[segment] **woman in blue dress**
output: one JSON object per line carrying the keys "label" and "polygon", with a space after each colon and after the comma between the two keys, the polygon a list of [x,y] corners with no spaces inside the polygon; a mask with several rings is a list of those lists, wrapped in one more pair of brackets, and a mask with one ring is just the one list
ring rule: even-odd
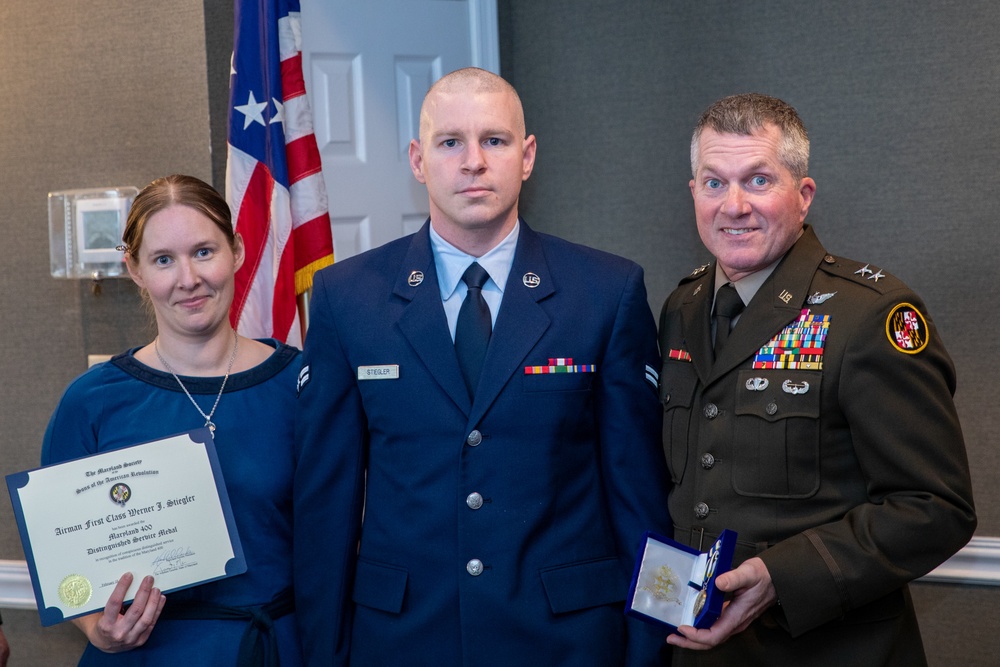
{"label": "woman in blue dress", "polygon": [[80,665],[278,665],[294,667],[303,663],[294,618],[291,565],[293,421],[299,351],[275,340],[254,340],[237,335],[229,320],[236,272],[244,261],[243,242],[233,230],[229,205],[212,187],[193,177],[176,175],[155,180],[140,192],[130,210],[123,240],[127,269],[154,313],[158,332],[153,341],[91,368],[68,387],[49,423],[42,451],[43,466],[153,440],[204,426],[210,427],[248,567],[246,573],[164,595],[150,576],[142,578],[131,605],[122,604],[134,576],[123,575],[103,611],[72,620],[90,640]]}

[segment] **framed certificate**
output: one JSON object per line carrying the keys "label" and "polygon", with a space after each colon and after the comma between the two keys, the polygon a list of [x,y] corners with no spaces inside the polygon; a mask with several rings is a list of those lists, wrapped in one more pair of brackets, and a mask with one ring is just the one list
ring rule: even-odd
{"label": "framed certificate", "polygon": [[49,625],[102,609],[122,574],[131,571],[135,576],[125,600],[131,601],[144,575],[153,575],[155,585],[166,593],[246,572],[246,564],[211,434],[206,427],[160,440],[98,454],[34,470],[7,475],[6,479],[42,624]]}

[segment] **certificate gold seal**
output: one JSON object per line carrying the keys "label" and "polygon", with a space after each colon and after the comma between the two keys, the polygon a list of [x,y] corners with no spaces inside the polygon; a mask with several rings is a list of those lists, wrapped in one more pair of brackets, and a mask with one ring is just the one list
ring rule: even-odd
{"label": "certificate gold seal", "polygon": [[64,578],[60,584],[58,590],[60,599],[69,607],[80,607],[86,604],[90,600],[93,590],[90,582],[85,576],[73,574]]}

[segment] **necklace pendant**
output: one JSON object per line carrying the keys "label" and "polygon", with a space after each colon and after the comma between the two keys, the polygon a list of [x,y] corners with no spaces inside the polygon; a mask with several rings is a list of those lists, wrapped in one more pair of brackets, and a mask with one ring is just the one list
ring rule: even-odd
{"label": "necklace pendant", "polygon": [[216,430],[216,426],[211,420],[219,404],[234,364],[238,351],[239,335],[233,330],[234,338],[233,352],[230,357],[226,372],[212,408],[208,414],[203,411],[176,373],[160,353],[158,347],[158,336],[153,342],[154,349],[159,360],[167,370],[173,377],[192,404],[206,421],[204,427],[208,428],[213,438]]}

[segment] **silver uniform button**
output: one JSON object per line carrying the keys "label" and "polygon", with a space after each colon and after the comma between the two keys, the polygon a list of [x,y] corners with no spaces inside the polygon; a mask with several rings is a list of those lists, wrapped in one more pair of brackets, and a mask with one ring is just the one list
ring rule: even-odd
{"label": "silver uniform button", "polygon": [[482,507],[483,503],[483,497],[477,492],[473,492],[467,496],[466,501],[467,506],[472,509],[476,510]]}
{"label": "silver uniform button", "polygon": [[714,403],[710,403],[704,407],[704,416],[708,419],[713,419],[717,417],[719,413],[718,407]]}
{"label": "silver uniform button", "polygon": [[710,510],[709,506],[705,502],[701,502],[696,505],[694,509],[696,518],[700,519],[704,519],[708,517]]}
{"label": "silver uniform button", "polygon": [[482,441],[482,434],[477,430],[473,430],[467,437],[466,442],[468,445],[474,447],[479,445]]}
{"label": "silver uniform button", "polygon": [[478,559],[472,559],[466,564],[466,569],[469,574],[473,576],[479,576],[483,571],[484,567],[482,561]]}
{"label": "silver uniform button", "polygon": [[775,402],[771,402],[766,406],[765,410],[767,414],[772,416],[775,415],[778,410],[778,406]]}
{"label": "silver uniform button", "polygon": [[714,456],[710,453],[704,453],[701,458],[701,464],[703,468],[707,470],[713,468],[716,460]]}

